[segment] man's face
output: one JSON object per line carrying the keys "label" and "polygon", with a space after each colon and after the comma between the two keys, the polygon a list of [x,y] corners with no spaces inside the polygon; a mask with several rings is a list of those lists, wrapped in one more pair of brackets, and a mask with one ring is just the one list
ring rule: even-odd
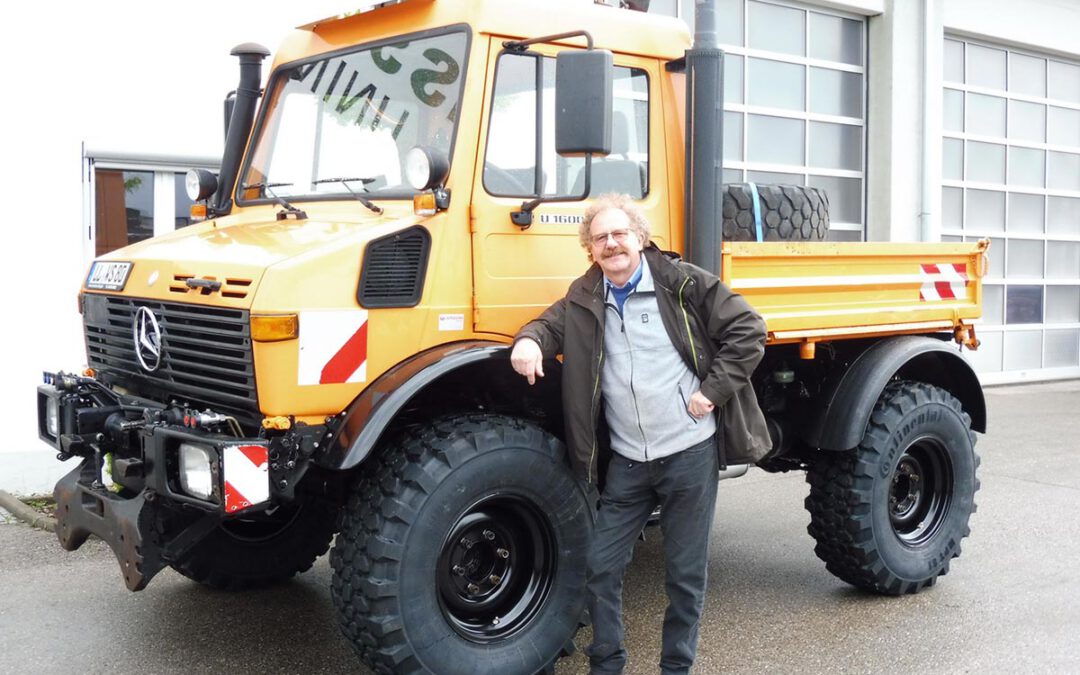
{"label": "man's face", "polygon": [[590,244],[592,257],[599,265],[607,278],[621,285],[626,282],[638,267],[644,243],[632,228],[629,218],[621,209],[610,208],[602,211],[594,217],[590,227]]}

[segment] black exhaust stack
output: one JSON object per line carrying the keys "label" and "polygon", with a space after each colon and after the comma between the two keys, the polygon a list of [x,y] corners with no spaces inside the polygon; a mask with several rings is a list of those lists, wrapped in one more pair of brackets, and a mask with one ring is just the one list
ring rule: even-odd
{"label": "black exhaust stack", "polygon": [[694,264],[715,274],[720,274],[723,195],[723,52],[719,49],[716,34],[716,0],[695,0],[695,33],[693,47],[686,52],[686,114],[685,237],[685,257]]}
{"label": "black exhaust stack", "polygon": [[245,146],[252,127],[257,103],[261,93],[261,63],[271,53],[264,46],[254,43],[244,43],[233,48],[229,54],[239,57],[240,65],[240,80],[235,94],[235,98],[226,136],[218,183],[219,187],[215,195],[214,215],[220,215],[230,212],[232,204],[232,195]]}

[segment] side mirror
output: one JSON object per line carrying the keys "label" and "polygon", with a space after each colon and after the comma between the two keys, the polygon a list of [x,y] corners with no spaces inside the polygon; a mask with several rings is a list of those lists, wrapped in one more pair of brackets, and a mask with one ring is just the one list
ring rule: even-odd
{"label": "side mirror", "polygon": [[611,51],[595,49],[586,51],[562,51],[556,57],[555,121],[555,150],[561,155],[610,154],[612,147],[613,87],[613,57]]}

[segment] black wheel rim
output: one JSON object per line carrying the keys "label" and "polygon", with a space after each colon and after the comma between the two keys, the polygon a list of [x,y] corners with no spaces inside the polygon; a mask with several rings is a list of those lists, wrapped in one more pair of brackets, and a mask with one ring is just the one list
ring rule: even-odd
{"label": "black wheel rim", "polygon": [[524,629],[538,613],[550,593],[557,566],[555,534],[549,519],[524,495],[501,493],[481,498],[463,512],[451,528],[444,542],[437,565],[436,580],[440,607],[445,618],[457,633],[474,642],[486,643],[504,639]]}
{"label": "black wheel rim", "polygon": [[909,546],[918,546],[933,538],[948,515],[952,499],[953,469],[946,449],[939,440],[931,437],[922,437],[911,443],[898,460],[890,478],[888,507],[891,524],[894,532],[901,542]]}

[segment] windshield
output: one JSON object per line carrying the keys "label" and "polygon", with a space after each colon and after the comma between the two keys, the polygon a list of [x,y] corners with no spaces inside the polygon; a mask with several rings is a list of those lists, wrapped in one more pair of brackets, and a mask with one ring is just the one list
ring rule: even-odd
{"label": "windshield", "polygon": [[415,191],[405,183],[403,163],[407,152],[415,146],[425,146],[450,156],[464,74],[467,33],[456,31],[434,36],[416,37],[281,68],[274,78],[252,157],[241,185],[240,198],[247,200],[280,197],[291,199],[356,192],[374,197],[410,197]]}

